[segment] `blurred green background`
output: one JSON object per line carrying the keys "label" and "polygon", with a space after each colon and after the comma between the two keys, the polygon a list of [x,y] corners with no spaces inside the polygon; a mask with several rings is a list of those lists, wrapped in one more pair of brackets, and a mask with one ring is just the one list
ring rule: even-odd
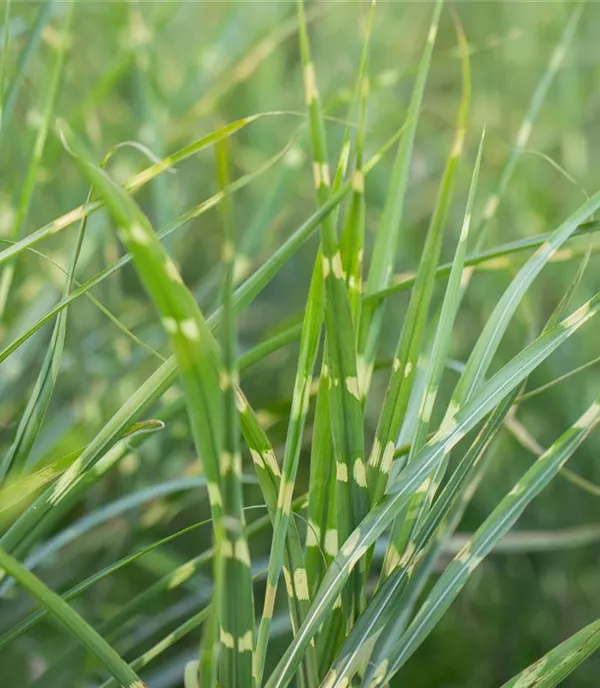
{"label": "blurred green background", "polygon": [[[233,136],[231,152],[236,178],[260,169],[295,137],[293,149],[234,197],[236,227],[253,266],[270,254],[315,208],[305,132],[303,100],[293,2],[78,2],[56,112],[86,137],[99,159],[119,141],[139,141],[161,158],[229,121],[255,113],[273,112]],[[410,687],[479,688],[498,685],[600,614],[600,544],[493,554],[482,565],[439,626],[410,661],[397,684]],[[600,5],[589,2],[565,62],[554,81],[499,210],[487,247],[552,230],[598,187],[600,160],[599,111]],[[473,97],[466,153],[450,221],[445,258],[450,258],[460,225],[474,152],[484,125],[487,131],[477,214],[495,187],[531,98],[573,8],[573,2],[466,2],[453,3],[472,49]],[[67,344],[57,387],[30,467],[52,461],[87,443],[158,365],[159,360],[124,334],[88,299],[78,299],[69,310]],[[460,91],[460,68],[451,13],[445,10],[418,131],[397,267],[400,273],[415,269],[451,140]],[[429,2],[381,2],[377,8],[372,44],[368,150],[372,154],[403,122],[432,7]],[[44,580],[60,591],[125,554],[207,516],[208,508],[196,491],[178,492],[128,511],[62,549],[37,571]],[[0,237],[9,238],[45,100],[65,3],[55,2],[18,94],[11,122],[0,138]],[[310,29],[319,84],[327,109],[331,151],[337,156],[367,13],[363,2],[308,2]],[[63,527],[104,504],[141,489],[199,470],[182,407],[166,419],[166,429],[142,443],[73,509]],[[106,580],[77,599],[76,608],[95,625],[156,577],[209,545],[210,528],[183,537]],[[302,313],[316,244],[311,240],[239,321],[242,352]],[[154,181],[136,195],[156,227],[161,227],[217,191],[213,155],[208,150]],[[523,403],[516,417],[542,446],[547,446],[598,395],[600,364]],[[3,347],[60,299],[64,275],[45,258],[30,253],[19,260],[0,331]],[[220,228],[214,209],[184,225],[166,241],[186,280],[209,313],[216,303]],[[50,132],[22,237],[85,201],[87,187],[56,135]],[[281,450],[294,375],[296,347],[287,346],[243,374],[243,388],[263,418],[274,445]],[[0,451],[8,450],[51,334],[48,325],[0,365]],[[559,476],[525,513],[517,528],[544,531],[600,524],[600,498]],[[134,334],[163,355],[169,355],[165,337],[130,265],[94,289],[94,295]],[[554,261],[537,281],[514,320],[497,360],[504,361],[539,331],[575,275],[579,260]],[[72,643],[66,636],[45,622],[0,653],[0,685],[26,687]],[[131,658],[196,610],[207,579],[194,578],[190,586],[157,602],[123,631],[114,646]],[[490,312],[523,258],[515,258],[499,269],[477,271],[459,317],[451,355],[463,362]],[[532,460],[534,455],[504,431],[493,463],[459,530],[472,532]],[[528,385],[534,388],[600,355],[600,323],[593,322],[536,371]],[[92,215],[76,277],[83,282],[124,252],[103,212]],[[6,68],[10,79],[43,2],[12,2]],[[145,674],[152,688],[179,686],[182,662],[197,652],[198,632],[151,665]],[[367,247],[371,245],[387,191],[392,155],[367,179]],[[594,433],[569,466],[588,481],[600,485],[600,434]],[[380,356],[393,352],[407,300],[400,296],[390,299]],[[123,180],[149,164],[143,152],[123,147],[108,164],[112,174]],[[62,266],[68,265],[76,230],[73,226],[37,248]],[[13,589],[0,604],[3,631],[30,608],[29,598]],[[563,684],[575,688],[600,686],[600,657],[593,657]],[[599,260],[593,254],[577,298],[581,301],[599,288]],[[388,374],[383,369],[376,375],[366,428],[371,433]],[[59,685],[78,687],[86,660],[82,655]],[[270,543],[265,532],[252,546],[258,566]],[[150,415],[156,418],[179,394],[174,388]],[[582,237],[569,245],[581,255],[589,240]],[[258,489],[248,486],[248,504],[259,501]],[[448,370],[445,385],[449,393],[457,375]],[[289,631],[282,613],[281,646]],[[300,483],[309,472],[303,462]]]}

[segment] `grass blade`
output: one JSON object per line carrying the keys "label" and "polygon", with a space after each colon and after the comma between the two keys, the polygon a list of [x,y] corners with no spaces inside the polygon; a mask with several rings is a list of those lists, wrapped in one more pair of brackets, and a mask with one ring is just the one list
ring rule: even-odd
{"label": "grass blade", "polygon": [[511,528],[527,506],[556,475],[600,420],[600,399],[597,399],[587,410],[550,448],[522,477],[507,496],[503,499],[473,536],[463,547],[439,579],[400,641],[394,648],[393,661],[385,665],[381,664],[373,671],[374,680],[368,685],[375,686],[387,683],[423,640],[464,586],[470,575],[502,536]]}
{"label": "grass blade", "polygon": [[[177,377],[176,357],[172,356],[153,373],[130,397],[97,434],[82,455],[54,486],[42,495],[11,527],[0,539],[0,546],[10,552],[21,546],[34,534],[38,536],[50,523],[48,516],[82,483],[91,468],[116,445],[120,435],[156,401],[173,384]],[[340,201],[351,189],[351,182],[345,182],[326,204],[316,212],[247,280],[236,291],[236,308],[241,310],[250,304],[253,300],[271,281],[283,266],[315,231],[323,217],[333,210]],[[374,168],[400,135],[401,129],[387,141],[365,166],[365,175]],[[209,319],[210,325],[214,327],[220,322],[221,312],[217,310]]]}
{"label": "grass blade", "polygon": [[43,605],[58,623],[64,627],[72,636],[95,656],[109,671],[123,688],[144,688],[144,684],[137,675],[104,639],[79,615],[64,601],[41,582],[37,577],[22,566],[19,562],[0,548],[0,568],[7,574],[15,578],[17,582]]}
{"label": "grass blade", "polygon": [[[143,283],[159,310],[165,330],[169,334],[182,379],[194,443],[202,460],[206,476],[212,515],[216,551],[214,577],[216,609],[219,609],[220,591],[224,576],[231,573],[224,565],[224,558],[235,559],[238,565],[249,568],[248,546],[244,538],[228,539],[234,534],[225,532],[223,521],[224,514],[231,515],[228,511],[230,503],[224,499],[219,468],[222,457],[223,412],[221,391],[219,387],[219,353],[207,323],[152,229],[149,222],[125,190],[114,182],[92,162],[90,157],[78,140],[62,125],[66,144],[83,171],[104,199],[118,227],[121,239],[130,250]],[[203,681],[210,685],[215,682],[219,641],[210,623],[202,654],[201,668]],[[229,584],[235,585],[236,580],[227,580]]]}
{"label": "grass blade", "polygon": [[[321,270],[321,255],[319,251],[313,272],[302,330],[297,372],[295,380],[289,424],[287,430],[281,480],[278,493],[267,579],[267,585],[261,621],[259,627],[253,679],[256,686],[260,685],[262,681],[271,621],[273,614],[277,587],[282,568],[285,543],[289,525],[291,505],[296,475],[300,457],[302,438],[309,406],[313,370],[319,344],[323,315],[323,276]],[[303,564],[301,568],[290,569],[288,574],[290,581],[294,581],[295,595],[299,601],[309,602],[308,582],[306,570]]]}
{"label": "grass blade", "polygon": [[[443,4],[443,0],[437,0],[434,7],[425,47],[420,61],[417,75],[406,118],[407,130],[400,142],[395,160],[380,228],[377,235],[365,288],[365,297],[386,288],[393,268],[409,175],[416,130],[424,91]],[[358,348],[358,365],[360,372],[359,386],[363,395],[368,389],[373,368],[383,317],[381,304],[365,302],[359,331]]]}
{"label": "grass blade", "polygon": [[[0,149],[17,100],[18,94],[29,65],[38,48],[44,28],[50,19],[53,11],[53,0],[44,0],[39,10],[25,46],[20,54],[15,74],[12,78],[6,92],[0,91],[0,102],[2,106],[0,113]],[[8,33],[8,20],[5,25],[4,46],[2,60],[4,73],[7,57]],[[9,6],[7,2],[6,11],[6,18],[8,19]]]}
{"label": "grass blade", "polygon": [[558,685],[595,651],[600,647],[600,618],[579,631],[549,652],[532,665],[504,684],[501,688],[553,688]]}
{"label": "grass blade", "polygon": [[[234,274],[236,246],[232,204],[227,189],[229,185],[229,157],[226,140],[216,144],[217,175],[221,192],[226,195],[220,205],[223,234],[221,260],[224,270],[223,291],[222,346],[222,357],[221,388],[223,393],[224,415],[224,432],[222,452],[219,465],[222,484],[225,540],[222,545],[234,553],[238,551],[249,551],[244,529],[243,499],[241,483],[242,465],[239,437],[239,421],[236,403],[236,387],[239,381],[237,361],[237,327],[234,303]],[[223,575],[227,593],[222,595],[220,636],[221,644],[219,679],[224,685],[244,687],[251,684],[254,643],[254,601],[249,561],[233,556],[225,556],[223,562]]]}
{"label": "grass blade", "polygon": [[[368,501],[364,455],[362,408],[358,387],[355,339],[350,303],[336,229],[331,215],[326,215],[321,224],[321,244],[325,302],[325,330],[327,339],[328,363],[332,380],[329,403],[333,445],[336,464],[336,498],[339,536],[344,539],[363,518],[368,508]],[[314,68],[311,58],[302,0],[298,0],[298,13],[300,46],[306,102],[309,114],[315,187],[319,204],[324,207],[331,198],[329,166],[324,124]],[[361,585],[358,579],[351,600],[356,610],[362,605]],[[353,612],[351,607],[346,609],[348,623]]]}
{"label": "grass blade", "polygon": [[[463,88],[451,153],[447,161],[421,259],[418,273],[394,357],[394,363],[368,463],[369,487],[372,502],[378,501],[385,489],[397,437],[408,406],[418,358],[422,351],[424,332],[435,282],[435,272],[438,265],[446,219],[453,192],[455,177],[464,142],[470,102],[470,71],[466,41],[459,30],[459,41],[461,45]],[[422,399],[427,408],[421,407],[423,421],[418,428],[413,453],[419,450],[428,428],[429,403],[434,401],[434,396],[445,361],[447,341],[440,338],[434,356],[440,360],[432,359],[426,394],[427,399]],[[453,316],[444,324],[446,337],[451,327],[458,304],[452,292],[451,303],[456,302],[447,315]]]}
{"label": "grass blade", "polygon": [[[34,387],[18,426],[12,445],[0,463],[0,486],[4,481],[11,470],[22,472],[31,450],[41,429],[54,389],[60,366],[66,334],[67,320],[67,311],[63,310],[59,314],[53,329],[51,340]],[[87,218],[84,218],[81,222],[76,241],[75,248],[63,290],[63,298],[67,297],[73,286],[75,270],[81,249],[86,228]]]}
{"label": "grass blade", "polygon": [[[49,82],[45,105],[28,165],[14,222],[11,237],[14,241],[19,237],[26,219],[37,181],[39,169],[56,103],[62,77],[64,62],[70,38],[70,29],[74,13],[75,3],[70,1],[67,9],[66,16],[58,45],[56,49],[56,59]],[[0,280],[0,319],[3,318],[7,300],[15,269],[14,262],[4,267]],[[4,119],[7,108],[11,108],[11,94],[9,90],[0,122],[0,135],[4,127]],[[42,28],[34,27],[34,35]],[[43,7],[39,15],[44,16]],[[48,8],[51,2],[47,2]]]}
{"label": "grass blade", "polygon": [[305,649],[345,584],[353,568],[369,548],[393,521],[413,493],[422,483],[432,469],[452,448],[471,429],[517,386],[545,359],[600,310],[600,293],[571,314],[558,325],[535,340],[495,374],[456,414],[445,423],[415,458],[388,487],[385,495],[342,546],[339,553],[330,567],[312,604],[307,618],[269,679],[266,688],[278,688],[287,684],[293,675]]}

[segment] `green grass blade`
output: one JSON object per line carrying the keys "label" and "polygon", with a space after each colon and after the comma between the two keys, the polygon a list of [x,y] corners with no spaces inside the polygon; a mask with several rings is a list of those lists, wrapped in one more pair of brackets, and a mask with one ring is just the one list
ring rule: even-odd
{"label": "green grass blade", "polygon": [[[216,144],[217,177],[220,189],[225,196],[220,206],[223,229],[221,260],[224,269],[223,292],[223,314],[221,330],[222,354],[221,388],[223,393],[224,415],[224,432],[222,452],[220,459],[220,470],[223,499],[223,514],[225,523],[223,547],[228,547],[232,553],[239,551],[249,552],[248,544],[244,531],[243,499],[241,483],[242,464],[239,437],[239,421],[236,403],[236,389],[239,379],[237,360],[237,327],[234,303],[234,275],[236,244],[232,204],[227,189],[229,185],[229,157],[226,140]],[[223,562],[223,576],[227,586],[225,595],[222,590],[220,638],[221,643],[219,679],[222,684],[241,687],[251,685],[254,642],[254,601],[249,561],[242,561],[240,557],[226,556]]]}
{"label": "green grass blade", "polygon": [[585,660],[600,647],[600,618],[576,633],[542,657],[536,662],[505,683],[501,688],[553,688],[558,685],[578,667]]}
{"label": "green grass blade", "polygon": [[[393,262],[395,257],[409,176],[413,148],[422,100],[443,5],[442,1],[438,0],[435,4],[424,50],[420,61],[417,75],[406,118],[407,130],[400,142],[396,156],[380,227],[377,235],[365,288],[365,297],[386,288],[393,269]],[[381,304],[372,303],[368,304],[364,303],[358,342],[358,360],[361,379],[359,385],[362,395],[368,390],[376,353],[376,349],[382,324],[383,314]]]}
{"label": "green grass blade", "polygon": [[[111,319],[128,336],[133,339],[139,344],[144,345],[129,331],[89,293],[92,288],[100,284],[131,261],[133,256],[128,253],[73,290],[41,317],[29,328],[0,352],[0,363],[12,353],[53,317],[84,294]],[[162,240],[168,237],[174,232],[183,227],[189,222],[207,212],[220,203],[224,194],[220,191],[184,213],[157,233],[157,237]],[[269,169],[281,159],[294,143],[290,143],[281,151],[270,159],[264,166],[252,173],[241,177],[229,185],[228,190],[230,194],[241,190]],[[44,256],[33,248],[28,248],[26,250]],[[85,212],[81,219],[87,219]],[[86,204],[83,208],[94,205]]]}
{"label": "green grass blade", "polygon": [[[368,94],[369,90],[368,61],[372,27],[376,2],[372,0],[367,21],[363,46],[352,102],[357,102],[358,118],[355,140],[355,155],[353,171],[353,188],[340,239],[340,251],[346,279],[354,327],[358,333],[362,303],[362,270],[366,217],[366,211],[363,166]],[[339,178],[345,173],[344,164],[349,154],[350,138],[350,129],[348,126],[333,187],[335,189]]]}
{"label": "green grass blade", "polygon": [[[48,517],[83,482],[90,469],[104,456],[114,448],[121,434],[155,402],[177,379],[177,366],[173,355],[152,374],[131,396],[127,401],[109,420],[97,434],[82,455],[57,482],[34,503],[11,527],[0,539],[0,546],[11,552],[25,543],[32,533],[39,536],[51,521]],[[236,291],[236,307],[241,310],[250,304],[257,295],[268,285],[283,266],[315,231],[323,217],[333,210],[340,201],[351,189],[351,182],[345,182],[326,204],[315,213],[247,280]],[[372,170],[396,141],[402,129],[390,138],[365,166],[365,175]],[[211,326],[217,326],[220,320],[220,311],[216,311],[209,319]]]}
{"label": "green grass blade", "polygon": [[[313,272],[302,330],[297,371],[294,386],[289,424],[287,430],[285,449],[275,515],[265,597],[262,616],[259,627],[253,679],[258,687],[262,681],[270,626],[275,606],[275,597],[283,563],[283,557],[290,516],[291,503],[300,456],[304,429],[308,412],[314,367],[319,344],[323,317],[323,292],[322,257],[319,251]],[[306,568],[302,566],[288,572],[289,579],[294,581],[296,598],[305,602],[310,601]]]}
{"label": "green grass blade", "polygon": [[496,215],[501,200],[505,193],[523,151],[527,146],[534,124],[542,105],[553,82],[567,55],[585,6],[585,2],[580,2],[573,11],[563,31],[562,35],[551,56],[547,66],[533,94],[524,118],[521,123],[516,136],[515,144],[503,169],[496,190],[488,198],[485,204],[481,220],[476,230],[477,236],[475,247],[480,250],[486,240],[492,220]]}
{"label": "green grass blade", "polygon": [[[358,385],[355,338],[347,286],[336,229],[331,215],[326,215],[321,224],[321,244],[325,302],[325,329],[327,340],[328,364],[332,383],[329,403],[333,446],[336,465],[338,522],[340,536],[343,540],[363,518],[368,508],[368,499],[364,458],[364,447],[362,409]],[[314,67],[311,59],[302,0],[298,0],[298,12],[300,47],[306,100],[309,116],[313,162],[314,182],[319,203],[323,208],[331,198],[329,166],[324,124]],[[358,576],[351,600],[357,610],[361,606],[364,592]],[[348,624],[352,613],[350,607],[346,612]]]}
{"label": "green grass blade", "polygon": [[15,578],[17,582],[44,606],[57,622],[65,628],[72,636],[95,656],[109,671],[123,688],[144,688],[144,684],[137,675],[104,639],[78,614],[72,609],[70,605],[44,585],[37,577],[22,566],[19,562],[0,548],[0,568],[7,574]]}
{"label": "green grass blade", "polygon": [[[235,579],[224,581],[223,577],[231,572],[224,564],[224,558],[235,559],[239,566],[250,566],[247,543],[241,536],[232,541],[225,535],[223,521],[224,512],[228,514],[229,503],[223,499],[222,481],[219,472],[222,453],[223,414],[221,391],[219,387],[219,353],[210,329],[192,296],[183,283],[175,266],[160,243],[147,219],[126,191],[95,165],[81,144],[63,124],[63,133],[66,143],[82,170],[104,199],[119,230],[120,237],[131,252],[141,278],[161,315],[163,326],[170,338],[182,380],[194,442],[202,460],[209,493],[216,549],[214,579],[216,606],[219,610],[220,591],[225,583],[235,584]],[[211,623],[203,649],[201,666],[203,681],[212,684],[216,679],[216,661],[219,649],[219,640]]]}
{"label": "green grass blade", "polygon": [[[65,57],[70,39],[70,29],[74,13],[75,3],[70,1],[66,14],[59,42],[56,51],[56,58],[49,81],[45,105],[34,143],[19,201],[11,235],[12,240],[16,240],[21,233],[25,222],[37,182],[40,165],[44,151],[49,130],[54,112],[62,78]],[[5,308],[14,274],[15,264],[11,263],[3,268],[0,280],[0,320],[4,317]],[[0,124],[0,135],[2,132],[4,115]],[[9,104],[10,92],[6,97]]]}
{"label": "green grass blade", "polygon": [[[60,366],[66,334],[67,318],[67,311],[63,310],[59,314],[54,326],[50,343],[32,392],[18,426],[12,445],[0,463],[0,486],[11,470],[22,472],[30,452],[41,429],[54,389]],[[73,286],[75,270],[81,249],[86,228],[87,218],[83,218],[76,239],[75,248],[63,290],[63,298],[68,296]]]}
{"label": "green grass blade", "polygon": [[[451,152],[446,164],[421,259],[418,273],[394,357],[394,363],[368,463],[369,487],[372,502],[376,502],[384,492],[397,437],[408,406],[418,359],[422,352],[424,332],[435,282],[435,274],[438,264],[448,211],[452,197],[455,177],[465,138],[470,101],[470,71],[466,41],[459,32],[463,62],[463,88]],[[425,394],[429,398],[422,400],[428,405],[438,383],[445,361],[445,340],[438,338],[438,350],[433,354],[441,360],[432,360],[430,375]],[[428,427],[428,418],[421,416],[425,421],[417,431],[415,451],[419,449]],[[449,311],[450,320],[444,323],[446,337],[453,324],[453,313],[459,304],[455,303],[453,311]],[[456,297],[452,293],[451,300],[456,303]]]}
{"label": "green grass blade", "polygon": [[[127,191],[134,192],[146,185],[160,175],[219,141],[232,135],[249,124],[273,113],[266,113],[254,115],[237,120],[220,128],[184,147],[159,162],[155,163],[136,174],[126,181],[125,186]],[[0,252],[0,265],[5,263],[40,241],[55,235],[84,217],[96,211],[103,206],[103,201],[96,201],[89,204],[79,206],[66,213],[31,233],[12,246]]]}
{"label": "green grass blade", "polygon": [[[81,594],[99,582],[116,572],[141,558],[146,554],[179,537],[210,523],[210,519],[187,527],[140,549],[107,566],[79,583],[61,595],[62,599],[67,602]],[[15,624],[0,637],[0,649],[6,646],[31,629],[49,612],[43,608],[32,613],[20,622]]]}
{"label": "green grass blade", "polygon": [[556,440],[550,448],[522,477],[507,496],[502,500],[472,537],[463,547],[439,579],[400,641],[394,648],[392,663],[381,664],[373,671],[374,680],[368,685],[374,686],[387,683],[419,645],[464,586],[470,575],[493,547],[496,541],[511,528],[527,506],[548,484],[577,449],[600,420],[600,399],[597,399],[571,427]]}
{"label": "green grass blade", "polygon": [[[489,249],[472,253],[465,258],[465,267],[476,267],[480,266],[484,269],[507,268],[512,264],[507,260],[509,256],[540,247],[550,238],[551,233],[546,233],[535,236],[524,238]],[[396,276],[394,285],[370,295],[365,296],[365,301],[376,301],[397,293],[412,289],[416,280],[416,275],[408,275],[404,274]],[[569,239],[573,239],[587,234],[596,232],[600,230],[600,223],[593,221],[581,223],[573,233]],[[451,270],[452,264],[447,263],[437,267],[436,278],[448,276]],[[559,254],[555,254],[549,260],[557,258]]]}
{"label": "green grass blade", "polygon": [[2,55],[0,59],[0,132],[2,127],[2,123],[4,118],[5,83],[6,79],[6,67],[8,60],[8,54],[10,34],[10,26],[9,26],[11,7],[11,0],[6,0],[5,4],[4,21],[3,41],[2,46]]}
{"label": "green grass blade", "polygon": [[452,417],[447,420],[414,460],[398,476],[388,487],[385,495],[341,547],[338,555],[330,567],[312,604],[307,619],[272,674],[266,688],[274,688],[286,685],[293,675],[304,651],[347,581],[352,570],[368,549],[393,521],[413,493],[423,482],[430,472],[457,443],[535,368],[600,310],[600,292],[593,298],[571,314],[558,325],[538,338],[524,349],[502,368]]}
{"label": "green grass blade", "polygon": [[[53,0],[45,0],[38,11],[35,22],[30,32],[27,42],[20,55],[15,73],[10,82],[6,92],[0,92],[0,102],[2,106],[0,113],[0,148],[3,142],[8,125],[12,116],[19,92],[30,63],[39,46],[43,30],[50,19],[53,11]],[[6,54],[8,35],[8,22],[7,22],[4,36],[3,65],[3,70],[5,69],[4,64],[7,59]],[[7,19],[9,10],[7,3],[6,11]]]}

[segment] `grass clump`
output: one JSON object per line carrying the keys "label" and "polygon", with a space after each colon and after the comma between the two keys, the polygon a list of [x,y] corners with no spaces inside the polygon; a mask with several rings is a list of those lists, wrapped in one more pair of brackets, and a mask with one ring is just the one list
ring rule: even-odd
{"label": "grass clump", "polygon": [[[443,3],[377,7],[374,0],[353,6],[352,76],[334,71],[325,90],[319,64],[334,55],[327,38],[338,20],[334,6],[275,4],[270,11],[223,3],[203,10],[214,42],[191,55],[184,50],[200,7],[183,3],[89,5],[47,1],[26,7],[5,3],[0,71],[0,156],[20,174],[2,176],[4,246],[0,252],[0,291],[3,451],[0,461],[0,661],[13,686],[181,686],[342,688],[392,685],[555,686],[569,677],[591,686],[581,665],[600,645],[600,631],[589,606],[598,600],[581,584],[591,567],[588,551],[600,538],[596,522],[570,523],[563,496],[592,513],[599,492],[594,476],[565,468],[600,422],[596,357],[571,360],[593,348],[600,293],[590,275],[596,254],[600,192],[588,193],[580,182],[587,164],[571,155],[582,129],[573,124],[564,156],[529,148],[556,86],[576,88],[562,75],[590,7],[561,5],[551,44],[534,45],[544,57],[507,154],[498,155],[499,122],[486,122],[486,95],[477,95],[482,71],[493,67],[490,51],[510,50],[515,31],[475,42],[466,12]],[[546,622],[556,595],[532,611],[527,632],[502,607],[510,592],[526,605],[528,563],[558,580],[575,570],[569,595],[583,605],[565,634]],[[525,167],[534,160],[568,202],[532,214]],[[384,69],[390,27],[419,44],[405,72]],[[495,633],[535,638],[499,666],[472,657],[497,652]],[[38,80],[46,80],[40,113],[30,112],[34,136],[18,120]],[[461,619],[457,598],[480,607],[473,624],[447,629]],[[98,75],[82,58],[85,40],[108,68]],[[571,384],[577,391],[560,404],[546,399]],[[516,522],[544,504],[527,529],[513,531]],[[492,3],[476,10],[484,18],[504,11]],[[480,590],[482,584],[497,586],[498,605]],[[95,23],[107,29],[102,41],[89,32]],[[580,392],[572,375],[590,372]],[[517,236],[503,236],[510,219]]]}

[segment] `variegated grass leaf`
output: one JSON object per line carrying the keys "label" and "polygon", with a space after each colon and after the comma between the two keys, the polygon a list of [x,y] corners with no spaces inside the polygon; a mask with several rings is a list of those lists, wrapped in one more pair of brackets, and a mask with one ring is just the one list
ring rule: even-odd
{"label": "variegated grass leaf", "polygon": [[[368,463],[369,487],[372,502],[376,503],[385,490],[397,437],[408,406],[414,377],[423,345],[423,337],[434,286],[448,210],[451,202],[457,168],[464,144],[470,101],[470,71],[467,45],[463,34],[459,31],[459,42],[461,46],[463,87],[451,151],[446,164],[421,259],[417,276],[394,356],[394,362]],[[451,318],[444,323],[445,336],[438,340],[437,348],[430,363],[430,372],[421,409],[421,422],[413,442],[414,452],[419,450],[426,434],[435,392],[445,363],[446,351],[446,336],[451,329],[458,303],[446,314]],[[451,291],[450,304],[457,300]],[[471,222],[469,211],[467,225]]]}
{"label": "variegated grass leaf", "polygon": [[302,627],[283,656],[267,683],[268,688],[273,688],[285,685],[293,675],[306,647],[316,632],[348,579],[353,568],[382,533],[387,529],[415,491],[431,471],[472,428],[489,413],[537,367],[554,351],[593,317],[600,309],[600,292],[549,331],[539,337],[516,355],[481,387],[459,411],[443,425],[410,464],[390,483],[382,500],[371,508],[367,516],[341,547],[339,553],[328,570]]}
{"label": "variegated grass leaf", "polygon": [[[222,394],[219,385],[221,367],[217,345],[203,316],[189,291],[183,283],[177,269],[160,243],[147,219],[124,188],[119,186],[105,173],[94,165],[85,149],[64,124],[62,134],[68,149],[107,205],[118,228],[121,239],[131,252],[141,279],[160,313],[165,331],[169,334],[188,405],[188,411],[192,433],[206,476],[212,515],[216,552],[214,572],[215,599],[219,601],[223,584],[236,585],[239,571],[232,572],[225,564],[224,559],[234,559],[238,566],[249,569],[250,563],[247,543],[240,533],[225,533],[224,517],[233,519],[231,501],[223,499],[223,482],[220,475],[220,466],[222,462],[223,424]],[[202,681],[210,685],[216,681],[220,636],[214,630],[220,619],[212,610],[216,621],[207,626],[201,659]],[[235,639],[237,649],[242,636]],[[246,630],[252,639],[253,628]]]}
{"label": "variegated grass leaf", "polygon": [[[419,65],[416,79],[406,117],[407,129],[399,144],[391,177],[380,227],[376,239],[365,287],[365,297],[389,286],[389,279],[393,270],[409,175],[416,130],[432,54],[444,0],[437,0],[434,6],[425,46]],[[369,388],[383,316],[382,304],[373,302],[368,305],[365,301],[359,331],[357,353],[360,378],[359,387],[363,396]]]}
{"label": "variegated grass leaf", "polygon": [[[340,251],[339,241],[332,215],[323,218],[320,231],[325,301],[325,331],[327,339],[327,363],[331,380],[329,405],[337,487],[336,493],[338,528],[343,540],[362,519],[367,512],[368,507],[362,414],[362,406],[358,389],[355,338],[347,286]],[[306,102],[309,116],[315,187],[319,203],[323,208],[332,197],[328,157],[324,123],[316,80],[315,68],[311,58],[302,0],[297,0],[300,46]],[[351,624],[352,608],[358,609],[363,603],[364,588],[358,576],[352,593],[346,598],[345,612],[347,625]]]}
{"label": "variegated grass leaf", "polygon": [[600,420],[600,399],[597,399],[566,432],[562,434],[522,477],[463,547],[441,576],[421,606],[419,611],[393,650],[392,661],[384,660],[374,671],[370,687],[387,683],[419,645],[463,587],[471,574],[492,548],[496,541],[510,529],[528,505],[556,475],[558,471],[573,454]]}
{"label": "variegated grass leaf", "polygon": [[[244,530],[243,498],[241,481],[242,465],[239,436],[239,421],[236,400],[236,388],[239,382],[237,359],[237,327],[234,300],[234,276],[236,249],[235,231],[231,196],[226,192],[230,182],[228,142],[224,140],[216,144],[217,177],[220,190],[225,196],[219,206],[223,230],[221,257],[223,268],[223,314],[221,328],[222,367],[220,373],[220,384],[223,395],[223,443],[219,466],[223,504],[224,551],[231,551],[231,556],[223,556],[223,580],[227,587],[219,590],[221,597],[216,600],[220,607],[220,656],[219,681],[226,685],[241,686],[250,685],[252,678],[252,664],[254,645],[254,603],[252,581],[248,556],[235,556],[236,552],[250,552]],[[213,605],[214,614],[217,605]]]}
{"label": "variegated grass leaf", "polygon": [[[48,516],[83,482],[93,466],[116,446],[119,436],[161,396],[173,384],[177,377],[175,357],[171,355],[130,397],[125,403],[103,426],[81,456],[56,484],[41,496],[9,529],[0,539],[0,546],[10,552],[26,549],[26,542],[31,543],[51,526],[52,520]],[[236,290],[236,309],[241,310],[248,306],[271,281],[283,266],[315,231],[323,217],[333,210],[351,189],[351,182],[345,182],[338,191],[297,230],[287,240],[263,265]],[[366,175],[374,168],[393,145],[401,133],[401,128],[370,159],[364,168]],[[213,327],[220,323],[221,311],[217,310],[208,320]]]}
{"label": "variegated grass leaf", "polygon": [[[283,563],[284,550],[290,519],[290,511],[297,470],[300,457],[302,438],[308,412],[314,367],[320,339],[323,319],[323,291],[322,256],[319,250],[313,272],[302,329],[298,364],[286,437],[281,479],[279,486],[274,522],[266,590],[262,616],[259,628],[253,675],[255,685],[260,685],[262,680],[271,620],[274,612],[277,587]],[[288,597],[293,591],[301,602],[308,602],[310,598],[306,568],[303,563],[300,567],[288,572],[289,579],[294,581],[294,587],[289,586]],[[316,670],[311,677],[311,685],[316,677]]]}
{"label": "variegated grass leaf", "polygon": [[576,633],[550,651],[536,662],[505,683],[501,688],[554,688],[558,685],[595,651],[600,647],[600,618]]}

